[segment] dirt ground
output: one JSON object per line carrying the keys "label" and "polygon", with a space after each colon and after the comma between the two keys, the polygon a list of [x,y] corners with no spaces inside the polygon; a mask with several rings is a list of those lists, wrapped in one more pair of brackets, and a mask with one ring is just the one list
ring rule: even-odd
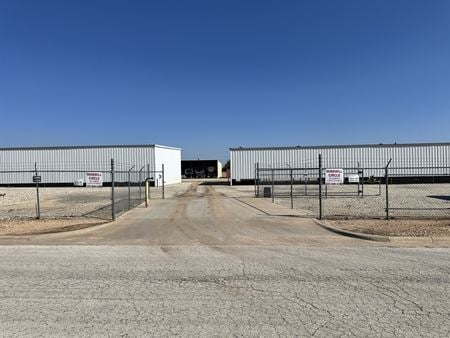
{"label": "dirt ground", "polygon": [[[75,230],[111,221],[111,187],[96,188],[58,187],[47,188],[43,187],[40,189],[41,219],[36,219],[36,188],[10,188],[0,187],[0,193],[5,195],[0,197],[0,235],[35,234]],[[128,189],[124,187],[116,187],[116,215],[119,216],[128,210]],[[190,183],[181,183],[166,186],[165,195],[167,199],[182,193],[189,187]],[[161,188],[151,188],[150,200],[161,200]],[[137,198],[139,190],[136,186],[131,189],[132,207],[140,203]]]}
{"label": "dirt ground", "polygon": [[326,220],[324,223],[346,230],[350,231],[376,235],[391,236],[414,237],[424,237],[428,236],[433,237],[450,237],[450,220],[418,220],[396,219],[387,220],[373,219],[352,219],[350,220]]}
{"label": "dirt ground", "polygon": [[107,222],[98,219],[82,217],[74,217],[72,218],[54,218],[38,219],[28,218],[14,219],[0,220],[0,235],[16,235],[35,234],[50,233],[54,232],[76,230],[105,223]]}

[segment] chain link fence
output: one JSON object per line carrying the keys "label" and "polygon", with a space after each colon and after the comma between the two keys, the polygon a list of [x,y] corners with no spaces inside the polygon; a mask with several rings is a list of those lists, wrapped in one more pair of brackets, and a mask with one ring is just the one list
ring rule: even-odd
{"label": "chain link fence", "polygon": [[274,202],[304,211],[305,216],[317,217],[319,210],[319,204],[317,203],[319,196],[319,182],[318,169],[314,168],[278,168],[260,167],[257,165],[255,185],[255,196],[269,198]]}
{"label": "chain link fence", "polygon": [[440,218],[445,219],[450,217],[450,167],[429,167],[393,168],[387,168],[387,183],[386,188],[388,191],[388,217],[398,218],[401,217],[424,218]]}
{"label": "chain link fence", "polygon": [[[3,162],[0,172],[0,219],[53,218],[64,218],[69,217],[92,218],[103,220],[113,220],[125,212],[139,206],[145,201],[147,184],[147,197],[153,199],[164,198],[164,180],[159,179],[164,176],[164,167],[159,171],[151,171],[149,165],[138,168],[134,165],[119,163],[115,163],[112,159],[111,162],[83,169],[70,169],[68,164],[61,165],[61,169],[55,169],[55,164],[44,163],[22,164],[20,170],[8,168]],[[87,167],[79,164],[78,166]]]}
{"label": "chain link fence", "polygon": [[[276,166],[259,164],[255,165],[255,196],[269,199],[273,202],[303,211],[305,216],[321,218],[421,218],[433,219],[438,218],[450,218],[450,167],[434,167],[429,165],[404,168],[391,168],[388,160],[385,167],[363,167],[358,164],[352,168],[322,168],[322,160],[320,156],[314,165],[290,167],[286,165],[282,166]],[[331,172],[338,172],[339,182],[332,184],[326,181]]]}

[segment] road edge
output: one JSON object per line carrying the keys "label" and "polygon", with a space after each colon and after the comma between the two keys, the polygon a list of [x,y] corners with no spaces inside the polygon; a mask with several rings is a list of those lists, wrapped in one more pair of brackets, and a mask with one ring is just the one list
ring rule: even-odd
{"label": "road edge", "polygon": [[391,240],[389,236],[374,235],[359,233],[341,229],[335,227],[324,223],[317,219],[318,218],[313,218],[313,220],[316,224],[329,231],[345,236],[355,238],[380,242],[390,242]]}
{"label": "road edge", "polygon": [[450,243],[450,237],[446,236],[442,237],[424,236],[425,237],[391,236],[387,236],[367,234],[340,229],[331,225],[326,224],[315,218],[312,220],[318,225],[327,230],[344,236],[361,239],[380,242],[389,242],[393,244],[404,243],[414,244],[441,243]]}

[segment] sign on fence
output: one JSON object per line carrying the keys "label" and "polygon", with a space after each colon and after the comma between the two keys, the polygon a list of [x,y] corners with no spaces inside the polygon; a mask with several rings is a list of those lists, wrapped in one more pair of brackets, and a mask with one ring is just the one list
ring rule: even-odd
{"label": "sign on fence", "polygon": [[33,177],[33,183],[40,183],[41,181],[41,176],[35,175]]}
{"label": "sign on fence", "polygon": [[103,184],[103,177],[101,172],[86,172],[86,177],[85,181],[86,183],[86,187],[101,187]]}
{"label": "sign on fence", "polygon": [[332,185],[343,184],[344,180],[344,178],[343,169],[326,169],[325,172],[325,184],[330,185]]}
{"label": "sign on fence", "polygon": [[360,178],[358,174],[349,174],[348,177],[348,182],[351,183],[358,183],[360,182]]}

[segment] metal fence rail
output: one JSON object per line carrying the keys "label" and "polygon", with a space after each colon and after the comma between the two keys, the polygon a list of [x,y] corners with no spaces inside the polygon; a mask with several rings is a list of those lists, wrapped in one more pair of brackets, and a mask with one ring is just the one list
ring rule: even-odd
{"label": "metal fence rail", "polygon": [[[355,167],[339,168],[343,176],[343,184],[326,184],[325,177],[328,168],[322,168],[322,156],[318,157],[316,165],[309,163],[303,167],[292,168],[286,165],[279,167],[257,163],[255,167],[255,197],[269,198],[274,202],[304,211],[305,216],[311,216],[321,218],[397,218],[401,217],[420,218],[450,218],[450,167],[434,166],[430,165],[404,168],[390,168],[391,160],[387,161],[386,166],[378,168],[365,168],[356,163]],[[367,174],[377,173],[377,176]]]}

